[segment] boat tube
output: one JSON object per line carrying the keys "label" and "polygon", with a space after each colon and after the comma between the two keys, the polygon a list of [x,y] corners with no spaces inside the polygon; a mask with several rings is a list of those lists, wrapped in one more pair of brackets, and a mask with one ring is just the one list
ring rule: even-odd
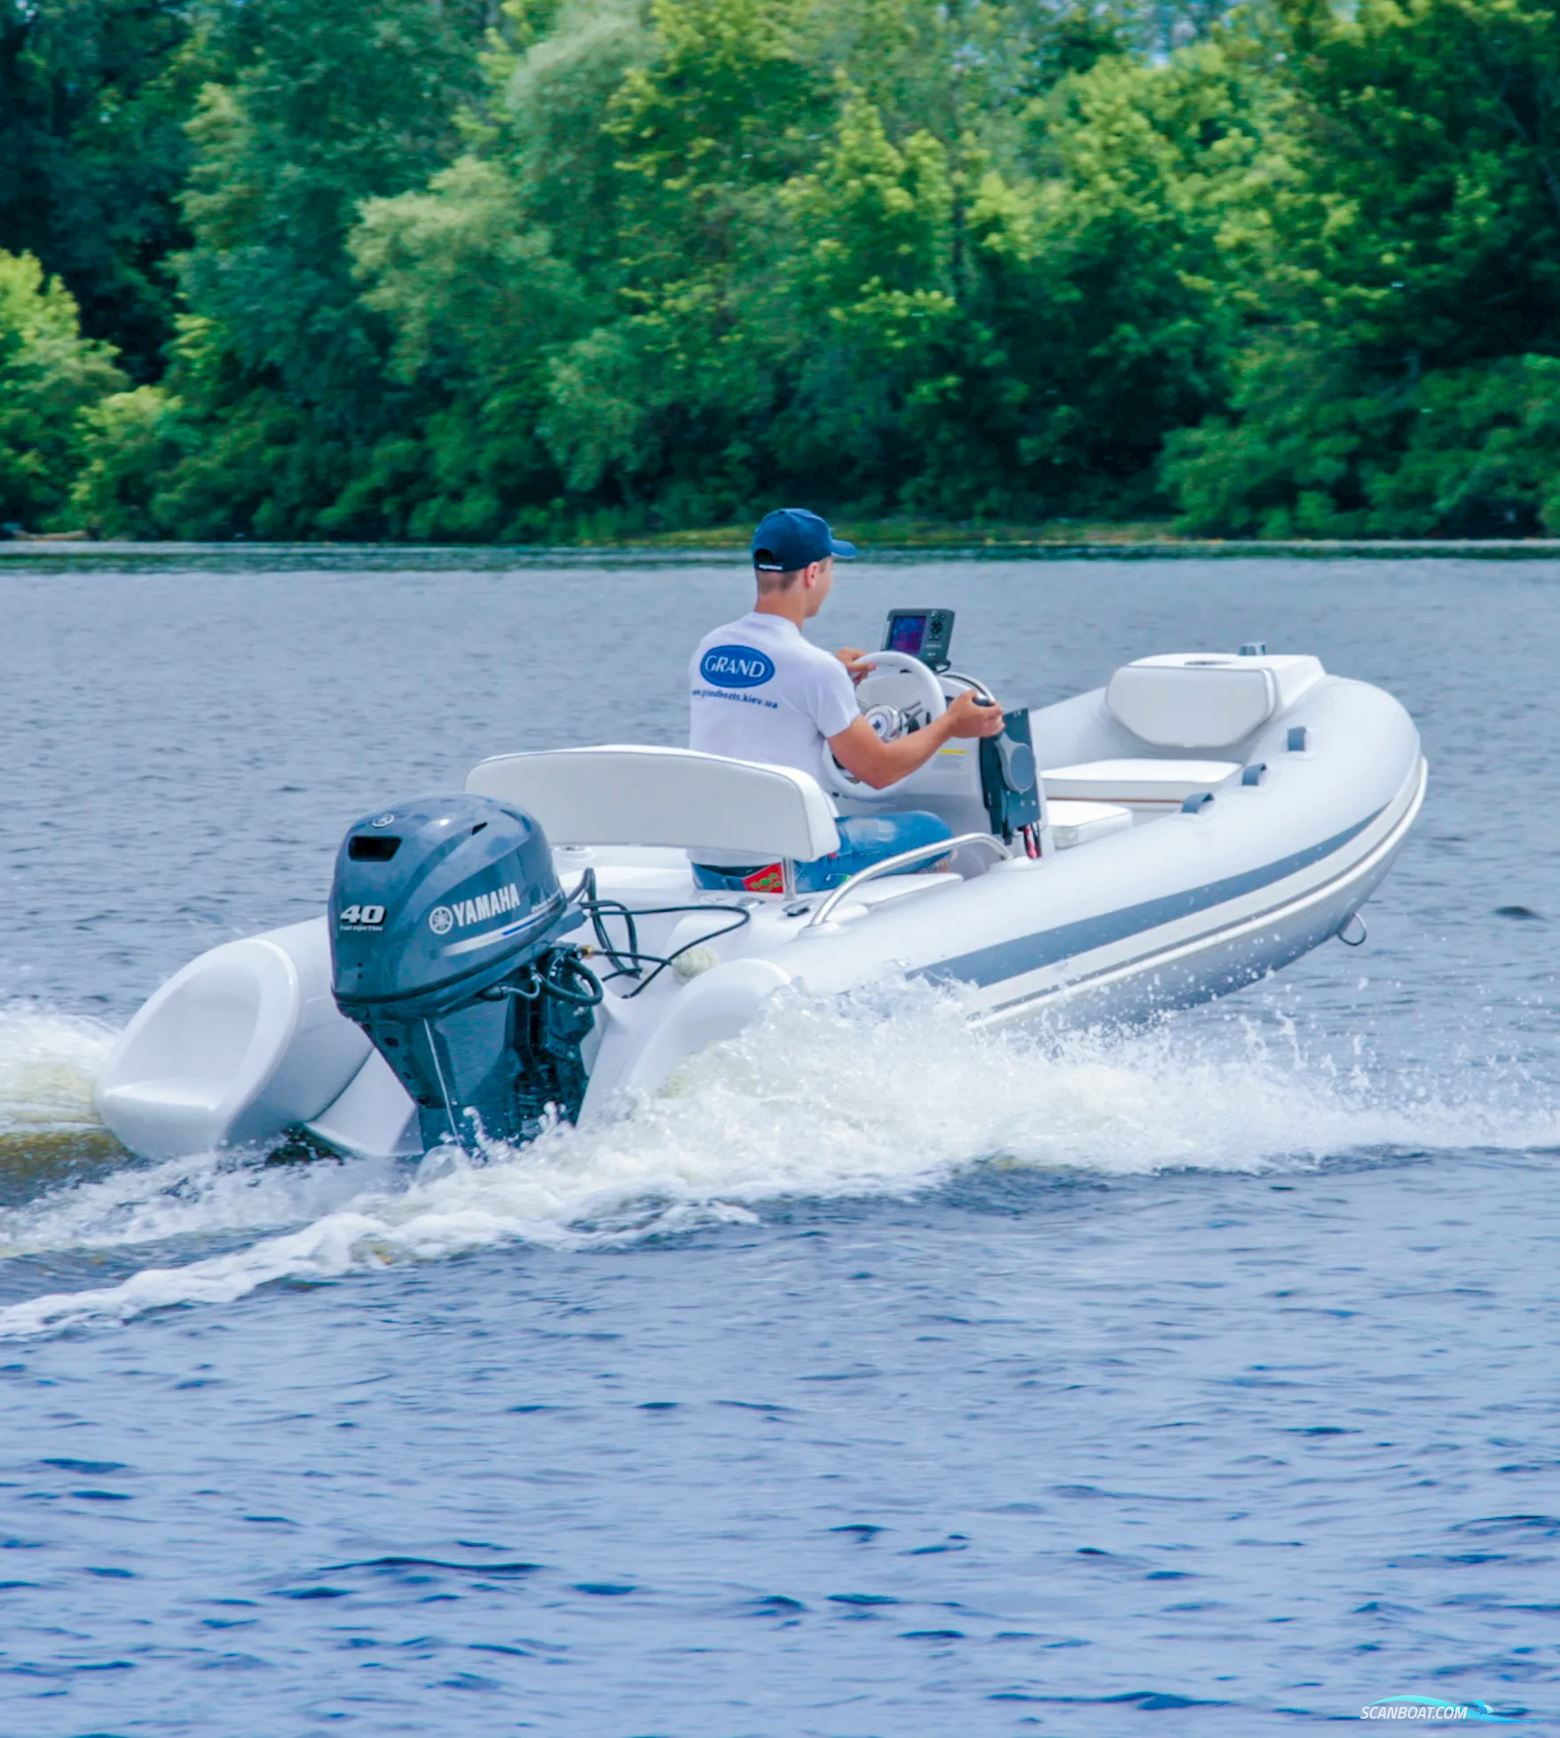
{"label": "boat tube", "polygon": [[[956,987],[978,1026],[1039,1019],[1132,1020],[1218,996],[1264,976],[1328,939],[1363,940],[1359,910],[1381,882],[1421,808],[1427,773],[1414,723],[1390,694],[1326,672],[1314,656],[1242,651],[1149,656],[1115,671],[1106,686],[1040,710],[1006,712],[1000,737],[946,743],[918,773],[883,791],[868,789],[829,760],[821,776],[670,748],[623,744],[495,756],[472,769],[464,793],[389,805],[347,831],[326,916],[211,949],[152,995],[114,1045],[95,1085],[101,1119],[135,1153],[164,1158],[226,1145],[411,1157],[452,1141],[477,1152],[492,1142],[524,1143],[551,1119],[586,1120],[663,1083],[690,1056],[737,1031],[782,986],[843,993],[889,975]],[[950,612],[894,612],[886,646],[857,692],[863,712],[885,738],[923,727],[975,679],[946,668]],[[797,892],[793,866],[835,852],[839,816],[930,809],[950,827],[953,839],[876,865],[824,892]],[[773,864],[772,891],[709,892],[694,883],[691,859]]]}

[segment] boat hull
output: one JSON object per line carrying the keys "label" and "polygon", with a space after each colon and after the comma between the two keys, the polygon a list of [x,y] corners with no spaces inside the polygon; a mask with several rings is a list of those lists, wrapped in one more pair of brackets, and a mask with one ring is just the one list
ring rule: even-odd
{"label": "boat hull", "polygon": [[[869,976],[886,957],[909,976],[964,986],[976,1021],[992,1025],[1066,1009],[1071,1019],[1137,1018],[1222,995],[1281,967],[1338,933],[1378,887],[1406,839],[1425,797],[1426,771],[1416,728],[1397,700],[1368,684],[1332,678],[1244,746],[1232,776],[1202,800],[1041,864],[1002,865],[944,900],[934,926],[913,903],[875,915],[871,927],[805,938],[829,956],[791,968],[817,990],[840,990]],[[1122,750],[1117,731],[1096,693],[1036,716],[1037,743],[1046,720],[1051,757],[1097,761]]]}
{"label": "boat hull", "polygon": [[[1394,698],[1369,685],[1328,676],[1214,764],[1212,788],[1133,815],[1131,823],[1090,844],[1002,862],[966,879],[938,872],[874,884],[821,908],[825,896],[748,898],[748,920],[704,950],[697,970],[663,974],[646,995],[607,995],[587,1046],[586,1120],[612,1111],[627,1094],[654,1091],[693,1054],[741,1029],[775,990],[787,985],[829,996],[895,977],[946,986],[964,998],[972,1022],[986,1028],[1037,1020],[1067,1024],[1134,1021],[1223,995],[1273,972],[1351,926],[1400,851],[1424,800],[1426,772],[1414,723]],[[333,1004],[326,925],[320,920],[222,946],[183,969],[137,1015],[115,1046],[96,1084],[102,1120],[133,1150],[158,1157],[246,1143],[262,1148],[300,1131],[322,1147],[353,1155],[412,1156],[421,1151],[416,1111],[395,1073]],[[1041,765],[1132,765],[1152,773],[1172,764],[1165,756],[1118,763],[1110,757],[1144,753],[1096,691],[1033,714]],[[587,866],[621,879],[612,896],[694,913],[674,921],[708,927],[682,851],[559,850],[565,880]],[[671,928],[653,941],[673,951],[688,937]]]}

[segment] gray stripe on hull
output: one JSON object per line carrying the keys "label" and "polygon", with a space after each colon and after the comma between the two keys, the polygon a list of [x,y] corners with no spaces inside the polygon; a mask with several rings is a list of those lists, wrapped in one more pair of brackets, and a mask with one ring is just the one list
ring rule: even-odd
{"label": "gray stripe on hull", "polygon": [[1336,852],[1370,827],[1385,812],[1386,804],[1362,821],[1325,841],[1260,868],[1121,909],[993,945],[925,967],[911,974],[936,982],[954,982],[986,988],[1213,908],[1282,880]]}

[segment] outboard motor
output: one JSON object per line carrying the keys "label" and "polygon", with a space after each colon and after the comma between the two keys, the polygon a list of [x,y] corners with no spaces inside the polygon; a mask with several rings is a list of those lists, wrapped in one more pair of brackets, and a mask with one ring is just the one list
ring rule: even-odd
{"label": "outboard motor", "polygon": [[350,829],[338,854],[329,908],[334,997],[341,1012],[363,1028],[418,1106],[425,1151],[452,1139],[472,1151],[484,1140],[522,1142],[534,1136],[550,1105],[570,1121],[578,1115],[588,1078],[581,1051],[603,991],[576,949],[560,939],[582,921],[559,886],[547,840],[538,822],[516,808],[477,795],[426,798],[365,818]]}

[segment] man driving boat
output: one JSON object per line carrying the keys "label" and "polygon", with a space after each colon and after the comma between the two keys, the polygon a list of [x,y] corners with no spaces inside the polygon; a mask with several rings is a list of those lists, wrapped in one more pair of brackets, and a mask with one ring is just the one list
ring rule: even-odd
{"label": "man driving boat", "polygon": [[[891,741],[882,741],[859,712],[852,686],[872,670],[871,655],[851,647],[830,655],[803,638],[802,625],[820,612],[832,589],[834,561],[854,559],[855,545],[834,538],[826,521],[806,509],[784,508],[767,514],[753,533],[752,552],[757,594],[752,611],[704,636],[690,665],[690,747],[698,751],[799,769],[821,782],[828,754],[865,785],[881,790],[918,770],[950,739],[993,737],[1004,728],[1001,707],[979,704],[973,692],[960,693],[931,723]],[[830,856],[795,866],[798,890],[821,891],[888,857],[952,836],[944,821],[929,812],[915,810],[839,819],[840,850]],[[780,865],[708,861],[694,864],[695,881],[704,888],[781,891]]]}

